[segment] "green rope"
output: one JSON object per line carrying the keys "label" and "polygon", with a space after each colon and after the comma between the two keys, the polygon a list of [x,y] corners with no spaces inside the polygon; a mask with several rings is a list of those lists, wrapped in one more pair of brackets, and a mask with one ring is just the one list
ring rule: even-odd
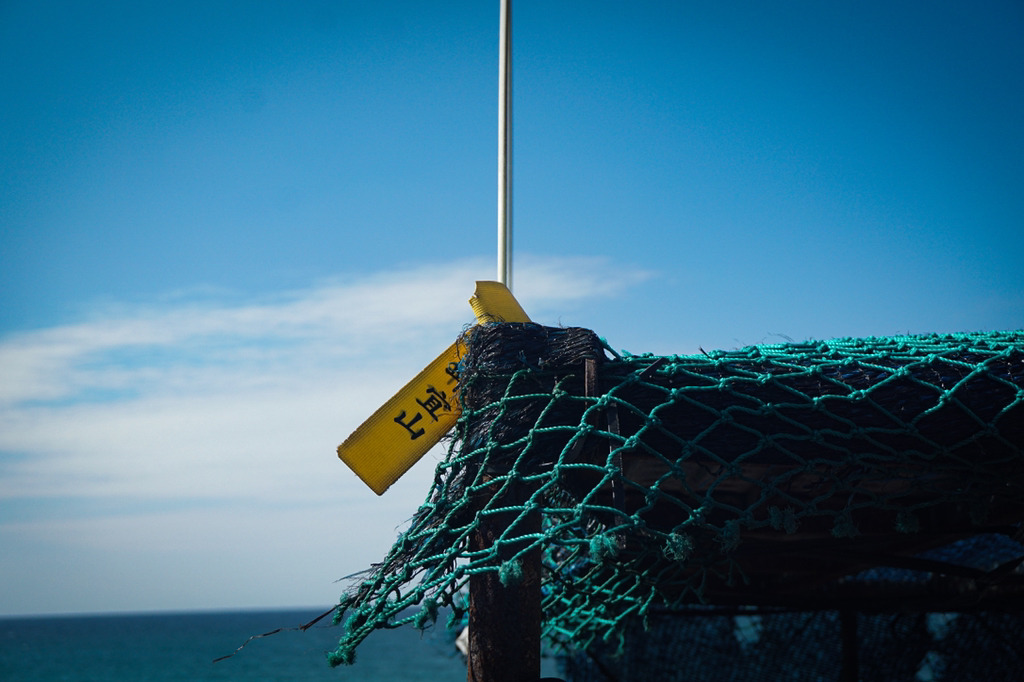
{"label": "green rope", "polygon": [[[468,337],[469,351],[460,368],[461,420],[429,495],[383,562],[341,598],[335,619],[346,628],[330,665],[352,663],[356,646],[375,628],[433,626],[440,608],[451,609],[450,625],[467,613],[469,576],[494,571],[506,586],[522,580],[521,556],[542,549],[544,634],[553,643],[585,648],[592,641],[616,642],[626,622],[655,608],[705,603],[772,604],[819,590],[824,595],[848,574],[899,552],[928,549],[978,532],[1019,528],[1024,515],[1024,331],[835,340],[760,346],[686,356],[618,355],[588,330],[508,324],[477,328]],[[482,517],[507,512],[514,519],[489,549],[472,549],[471,538]],[[543,519],[540,533],[520,531],[521,520],[538,511]]]}

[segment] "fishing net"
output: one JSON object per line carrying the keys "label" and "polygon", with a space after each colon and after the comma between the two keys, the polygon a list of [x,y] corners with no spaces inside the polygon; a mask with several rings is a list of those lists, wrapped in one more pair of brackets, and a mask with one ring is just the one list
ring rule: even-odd
{"label": "fishing net", "polygon": [[[769,612],[739,614],[651,612],[646,623],[631,618],[621,634],[626,643],[619,654],[600,642],[568,658],[565,676],[573,682],[675,682],[805,682],[809,680],[907,681],[1010,682],[1019,679],[1024,663],[1020,634],[1024,619],[1021,615],[1003,612],[860,613],[825,610],[783,613]],[[857,659],[856,673],[843,677],[844,662],[851,646]],[[857,636],[852,645],[842,637],[847,624]]]}
{"label": "fishing net", "polygon": [[[338,605],[336,620],[347,625],[331,664],[352,662],[357,644],[376,628],[431,625],[443,609],[455,624],[467,613],[469,576],[490,571],[509,587],[522,580],[524,562],[541,553],[543,632],[548,642],[576,651],[596,652],[589,661],[610,660],[633,646],[634,631],[665,621],[703,624],[686,636],[715,638],[731,652],[744,645],[735,635],[736,617],[769,619],[792,612],[834,619],[837,613],[890,614],[898,628],[905,614],[1019,612],[1024,604],[1022,525],[1024,518],[1024,331],[817,341],[678,356],[616,354],[590,330],[499,323],[470,329],[458,375],[463,413],[429,495],[386,558],[357,580]],[[500,520],[491,542],[479,543],[480,524]]]}

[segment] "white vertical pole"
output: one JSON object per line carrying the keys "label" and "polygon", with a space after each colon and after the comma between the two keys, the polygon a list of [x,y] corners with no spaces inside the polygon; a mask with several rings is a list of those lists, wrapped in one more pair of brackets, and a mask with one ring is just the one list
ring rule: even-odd
{"label": "white vertical pole", "polygon": [[498,154],[498,260],[497,279],[511,289],[511,197],[510,185],[511,167],[511,33],[510,0],[500,0],[499,78],[499,131]]}

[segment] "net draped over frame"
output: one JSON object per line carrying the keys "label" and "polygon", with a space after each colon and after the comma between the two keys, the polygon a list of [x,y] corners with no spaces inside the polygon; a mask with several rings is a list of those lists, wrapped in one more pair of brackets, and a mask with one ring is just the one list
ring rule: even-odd
{"label": "net draped over frame", "polygon": [[[352,662],[357,644],[376,628],[431,625],[444,607],[455,623],[466,613],[468,577],[477,572],[497,572],[503,584],[513,587],[521,577],[523,560],[539,547],[542,558],[543,633],[549,642],[573,648],[620,645],[623,633],[649,614],[725,607],[817,610],[849,607],[879,611],[976,609],[990,602],[1019,609],[1024,605],[1023,553],[1011,551],[984,565],[942,551],[976,537],[997,536],[1019,548],[1024,510],[1024,331],[809,341],[676,356],[618,354],[588,329],[499,323],[470,329],[459,373],[459,397],[464,410],[426,500],[388,554],[340,599],[335,620],[347,625],[331,664]],[[506,526],[492,547],[471,542],[482,518],[500,516]]]}

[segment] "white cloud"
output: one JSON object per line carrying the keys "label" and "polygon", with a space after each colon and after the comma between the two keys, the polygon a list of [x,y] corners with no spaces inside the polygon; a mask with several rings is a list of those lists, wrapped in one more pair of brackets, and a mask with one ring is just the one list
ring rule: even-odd
{"label": "white cloud", "polygon": [[[442,266],[426,267],[344,283],[327,283],[305,290],[288,292],[270,300],[227,305],[209,300],[178,303],[170,306],[125,308],[121,306],[96,313],[89,321],[12,335],[0,342],[0,407],[11,407],[30,401],[54,401],[74,398],[83,392],[111,391],[172,392],[208,392],[223,384],[230,386],[304,382],[328,368],[346,367],[354,358],[372,356],[375,362],[389,363],[393,357],[417,356],[422,365],[433,357],[433,345],[440,349],[472,318],[467,302],[474,280],[486,276],[487,267],[479,261],[464,261]],[[611,268],[602,259],[525,259],[517,278],[517,295],[535,319],[542,321],[562,304],[609,295],[645,278],[645,273]]]}
{"label": "white cloud", "polygon": [[[392,543],[396,527],[424,501],[441,448],[437,448],[379,499],[334,456],[336,445],[449,343],[473,318],[467,302],[476,280],[490,277],[490,263],[464,261],[345,281],[335,281],[257,301],[219,301],[210,297],[132,306],[107,306],[81,322],[7,335],[0,343],[0,533],[20,543],[21,587],[32,593],[31,576],[54,573],[42,565],[90,548],[94,559],[144,555],[172,536],[183,552],[202,553],[229,528],[259,528],[260,555],[282,562],[274,547],[312,553],[325,534],[347,548],[346,559],[361,561],[330,568],[340,574],[361,569]],[[645,277],[596,259],[522,259],[517,265],[516,295],[536,321],[553,324],[565,309],[620,292]],[[208,579],[231,595],[233,562],[252,561],[251,551],[236,550]],[[320,509],[307,525],[289,530],[282,518],[296,522]],[[80,610],[100,609],[85,597]]]}

